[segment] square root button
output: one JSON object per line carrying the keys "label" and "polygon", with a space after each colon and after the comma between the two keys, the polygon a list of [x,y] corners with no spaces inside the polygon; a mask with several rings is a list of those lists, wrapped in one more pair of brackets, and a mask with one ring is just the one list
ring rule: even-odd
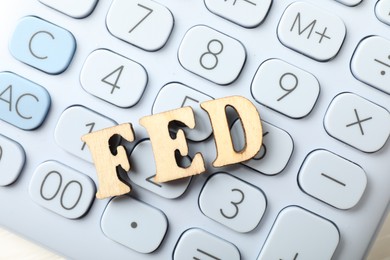
{"label": "square root button", "polygon": [[324,120],[324,126],[329,135],[364,152],[375,152],[381,149],[387,141],[390,134],[390,114],[386,109],[353,93],[342,93],[335,97],[331,103],[326,113]]}

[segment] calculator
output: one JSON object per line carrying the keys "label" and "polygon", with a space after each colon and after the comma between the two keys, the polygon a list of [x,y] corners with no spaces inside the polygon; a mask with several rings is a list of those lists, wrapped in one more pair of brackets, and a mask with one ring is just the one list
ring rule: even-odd
{"label": "calculator", "polygon": [[[16,0],[0,2],[0,225],[69,259],[117,259],[288,260],[356,260],[365,258],[389,209],[390,183],[390,0],[384,0],[115,0]],[[217,152],[212,128],[207,113],[199,107],[202,102],[231,96],[241,96],[251,101],[260,114],[263,140],[260,151],[250,160],[219,168],[211,166]],[[187,167],[198,152],[203,153],[206,173],[162,183],[155,182],[156,168],[151,142],[145,128],[140,125],[139,118],[188,106],[194,110],[196,126],[193,130],[179,124],[172,124],[172,139],[179,128],[184,131],[189,149],[189,156],[176,155],[178,164]],[[135,141],[124,144],[132,170],[117,169],[118,176],[132,188],[128,194],[102,199],[95,198],[99,185],[91,153],[81,136],[124,123],[133,123]],[[245,141],[237,111],[228,107],[229,130],[235,149],[243,149]],[[122,140],[112,137],[109,145],[116,148]]]}

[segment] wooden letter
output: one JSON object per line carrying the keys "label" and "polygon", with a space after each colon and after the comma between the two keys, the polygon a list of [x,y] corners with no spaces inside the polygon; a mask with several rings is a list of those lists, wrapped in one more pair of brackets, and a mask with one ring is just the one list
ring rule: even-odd
{"label": "wooden letter", "polygon": [[203,156],[198,152],[193,159],[191,165],[186,168],[178,167],[175,156],[175,151],[178,150],[182,156],[188,156],[188,148],[183,129],[179,129],[175,139],[171,138],[169,130],[169,124],[174,121],[177,121],[186,125],[191,129],[195,127],[195,120],[193,111],[191,107],[184,107],[182,108],[162,113],[144,117],[140,119],[140,123],[148,132],[152,145],[156,167],[156,176],[154,180],[157,182],[164,182],[190,176],[199,174],[205,171]]}
{"label": "wooden letter", "polygon": [[126,123],[113,127],[90,133],[82,136],[82,140],[87,144],[92,155],[95,166],[97,171],[99,187],[96,196],[99,199],[125,194],[131,191],[131,188],[119,179],[116,167],[121,167],[126,171],[130,171],[130,166],[127,154],[125,148],[121,146],[116,147],[117,155],[114,156],[111,152],[109,146],[109,140],[114,135],[119,135],[127,141],[131,143],[134,139],[134,134],[132,125]]}
{"label": "wooden letter", "polygon": [[[220,167],[248,160],[255,156],[261,148],[262,142],[262,127],[259,114],[255,106],[250,101],[243,97],[237,96],[223,98],[204,102],[200,105],[208,114],[212,125],[217,151],[217,157],[213,163],[213,167]],[[234,108],[238,114],[244,131],[245,139],[245,147],[240,151],[235,151],[233,145],[226,115],[226,107],[229,106]]]}

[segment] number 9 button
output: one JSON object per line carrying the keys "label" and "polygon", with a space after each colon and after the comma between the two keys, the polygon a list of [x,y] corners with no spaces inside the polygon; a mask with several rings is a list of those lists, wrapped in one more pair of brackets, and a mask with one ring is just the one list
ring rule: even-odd
{"label": "number 9 button", "polygon": [[199,203],[201,211],[207,216],[216,221],[238,232],[244,233],[252,231],[259,223],[265,211],[267,202],[263,192],[259,189],[237,178],[225,173],[216,173],[207,182],[203,188],[199,198]]}
{"label": "number 9 button", "polygon": [[270,59],[261,64],[253,80],[251,89],[253,97],[260,103],[289,117],[297,119],[307,116],[313,108],[318,98],[320,91],[320,87],[316,78],[311,74],[303,70],[278,59]]}
{"label": "number 9 button", "polygon": [[93,201],[96,190],[93,181],[87,176],[55,161],[47,161],[38,166],[34,174],[30,183],[29,190],[30,195],[35,202],[48,209],[64,217],[71,219],[76,219],[81,217],[86,214]]}

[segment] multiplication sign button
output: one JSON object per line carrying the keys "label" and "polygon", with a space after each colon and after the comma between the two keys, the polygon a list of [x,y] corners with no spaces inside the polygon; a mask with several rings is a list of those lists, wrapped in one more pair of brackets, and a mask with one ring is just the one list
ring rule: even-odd
{"label": "multiplication sign button", "polygon": [[390,114],[386,109],[363,98],[355,94],[349,93],[342,93],[335,97],[327,110],[324,120],[324,126],[329,135],[358,149],[365,152],[376,152],[384,146],[390,135]]}

